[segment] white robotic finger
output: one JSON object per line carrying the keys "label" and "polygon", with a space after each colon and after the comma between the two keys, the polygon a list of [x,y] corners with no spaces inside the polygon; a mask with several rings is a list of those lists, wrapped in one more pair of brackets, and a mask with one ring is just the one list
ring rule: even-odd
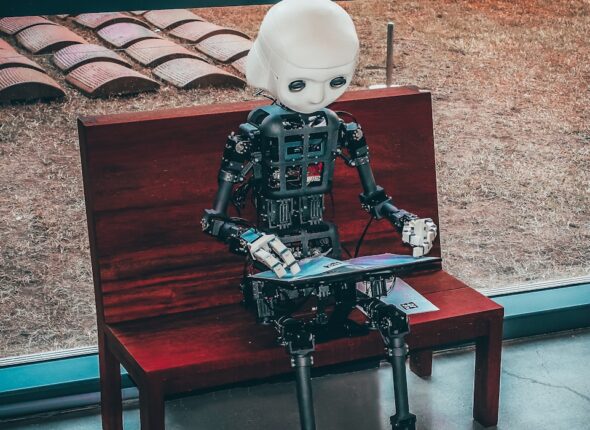
{"label": "white robotic finger", "polygon": [[407,222],[404,226],[403,230],[402,231],[402,239],[403,243],[410,243],[410,238],[412,234],[413,228],[411,224],[410,223],[412,222]]}
{"label": "white robotic finger", "polygon": [[426,218],[424,219],[414,219],[406,223],[402,231],[402,242],[410,244],[413,248],[413,257],[420,257],[429,253],[432,247],[437,234],[437,227],[431,219]]}
{"label": "white robotic finger", "polygon": [[301,271],[301,269],[298,263],[295,260],[295,262],[291,264],[292,265],[288,267],[290,268],[292,274],[295,275]]}
{"label": "white robotic finger", "polygon": [[290,249],[285,246],[280,240],[275,238],[267,243],[273,251],[278,255],[285,264],[288,269],[290,269],[291,273],[294,275],[300,272],[300,268],[297,262]]}
{"label": "white robotic finger", "polygon": [[286,275],[286,271],[282,263],[270,253],[264,249],[259,249],[252,254],[255,259],[271,269],[275,273],[277,277],[281,278]]}

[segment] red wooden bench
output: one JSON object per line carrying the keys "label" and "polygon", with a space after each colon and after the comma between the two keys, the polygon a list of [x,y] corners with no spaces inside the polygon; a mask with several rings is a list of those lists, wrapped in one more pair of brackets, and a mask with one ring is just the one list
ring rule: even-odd
{"label": "red wooden bench", "polygon": [[[123,365],[139,387],[142,430],[164,429],[164,399],[166,395],[271,376],[292,371],[284,348],[276,345],[274,329],[255,324],[254,316],[240,304],[242,297],[238,287],[244,261],[201,232],[200,217],[214,197],[221,152],[229,131],[236,130],[253,107],[266,102],[253,102],[196,107],[174,110],[80,118],[79,133],[98,319],[103,429],[122,429],[119,363]],[[409,88],[349,92],[333,108],[352,112],[364,128],[371,150],[371,159],[377,181],[391,194],[397,205],[422,216],[432,217],[445,233],[438,219],[431,103],[431,95]],[[422,377],[431,374],[432,348],[456,342],[476,341],[474,418],[486,427],[497,423],[503,308],[436,266],[430,270],[403,278],[441,310],[411,317],[411,333],[407,339],[411,353],[410,368]],[[361,189],[356,171],[338,163],[334,186],[334,221],[339,225],[342,243],[352,250],[368,218],[357,200]],[[384,347],[378,332],[365,337],[341,339],[318,345],[314,358],[316,367],[369,358],[384,357]],[[387,252],[409,253],[400,243],[399,236],[386,221],[372,224],[361,250],[363,255]],[[438,240],[431,255],[441,255]]]}

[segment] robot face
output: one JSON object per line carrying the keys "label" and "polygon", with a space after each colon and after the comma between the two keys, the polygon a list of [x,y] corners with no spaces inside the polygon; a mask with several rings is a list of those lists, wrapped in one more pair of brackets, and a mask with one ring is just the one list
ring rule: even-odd
{"label": "robot face", "polygon": [[311,113],[325,107],[340,97],[350,84],[356,66],[359,48],[359,43],[354,24],[345,10],[331,0],[282,0],[270,9],[262,22],[258,36],[248,55],[246,69],[246,77],[249,84],[266,90],[277,98],[282,104],[295,111],[303,113]]}
{"label": "robot face", "polygon": [[308,114],[320,110],[333,102],[341,96],[349,86],[354,72],[355,64],[351,63],[345,66],[323,69],[310,69],[300,68],[290,65],[281,68],[280,75],[273,75],[276,83],[273,92],[279,101],[286,106],[295,111]]}

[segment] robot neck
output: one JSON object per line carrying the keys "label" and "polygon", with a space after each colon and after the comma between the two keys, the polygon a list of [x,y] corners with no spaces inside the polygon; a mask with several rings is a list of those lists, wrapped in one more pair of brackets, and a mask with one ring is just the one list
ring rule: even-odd
{"label": "robot neck", "polygon": [[304,118],[312,117],[317,116],[317,114],[324,112],[329,111],[329,109],[325,108],[320,109],[314,112],[308,114],[295,111],[288,107],[282,103],[277,99],[275,99],[273,104],[277,105],[278,106],[287,113],[290,114],[295,114],[299,115]]}

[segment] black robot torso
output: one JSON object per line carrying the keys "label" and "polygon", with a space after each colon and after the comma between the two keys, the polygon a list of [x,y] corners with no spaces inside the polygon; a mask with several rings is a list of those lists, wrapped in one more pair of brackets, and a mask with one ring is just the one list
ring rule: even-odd
{"label": "black robot torso", "polygon": [[339,244],[337,230],[334,224],[324,221],[324,196],[331,191],[335,160],[339,146],[339,134],[342,121],[332,110],[324,109],[311,114],[302,114],[289,110],[278,104],[273,104],[256,109],[249,114],[247,124],[241,125],[240,130],[255,134],[260,155],[259,178],[255,178],[253,190],[257,213],[259,218],[257,228],[267,233],[274,233],[299,258],[327,253],[333,256],[339,256]]}

